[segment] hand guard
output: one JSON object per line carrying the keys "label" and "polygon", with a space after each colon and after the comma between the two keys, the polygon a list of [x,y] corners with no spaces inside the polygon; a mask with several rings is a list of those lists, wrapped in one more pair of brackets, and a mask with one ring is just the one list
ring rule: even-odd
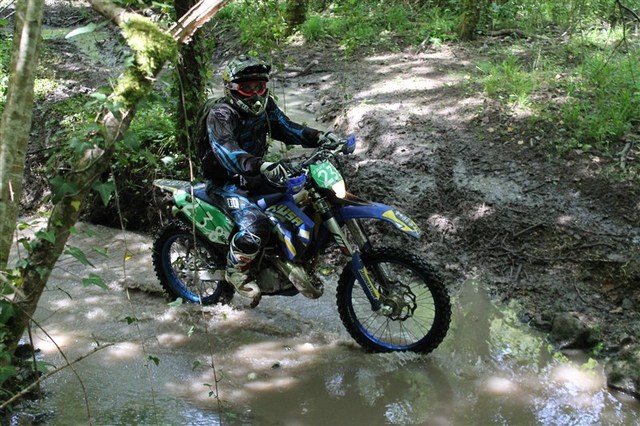
{"label": "hand guard", "polygon": [[325,132],[319,139],[319,146],[324,146],[336,148],[342,141],[337,135],[332,132]]}
{"label": "hand guard", "polygon": [[263,162],[260,168],[260,172],[270,187],[279,192],[283,192],[287,190],[288,184],[287,172],[281,164],[272,162]]}

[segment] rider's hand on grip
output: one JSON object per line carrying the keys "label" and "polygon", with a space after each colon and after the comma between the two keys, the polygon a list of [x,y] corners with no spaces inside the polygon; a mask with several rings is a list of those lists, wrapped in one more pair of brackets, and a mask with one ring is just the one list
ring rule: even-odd
{"label": "rider's hand on grip", "polygon": [[319,145],[324,147],[333,148],[337,148],[342,141],[337,135],[332,132],[326,132],[320,137],[319,141]]}
{"label": "rider's hand on grip", "polygon": [[267,182],[273,188],[278,191],[285,191],[288,186],[288,182],[287,173],[283,166],[279,163],[269,162],[263,162],[260,168],[260,172]]}

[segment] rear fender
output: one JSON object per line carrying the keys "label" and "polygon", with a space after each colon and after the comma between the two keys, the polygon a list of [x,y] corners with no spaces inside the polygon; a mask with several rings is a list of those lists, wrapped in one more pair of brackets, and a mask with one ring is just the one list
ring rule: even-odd
{"label": "rear fender", "polygon": [[399,230],[415,238],[420,238],[422,232],[418,226],[413,220],[396,208],[380,203],[370,202],[366,205],[347,205],[339,209],[338,216],[343,222],[352,219],[374,219],[383,220],[391,223]]}
{"label": "rear fender", "polygon": [[187,181],[167,180],[162,179],[154,181],[154,185],[162,189],[172,193],[174,204],[172,211],[175,216],[183,216],[189,223],[193,223],[198,231],[204,236],[212,242],[216,243],[227,244],[232,231],[235,226],[233,222],[223,211],[216,207],[208,197],[203,187],[198,186],[192,187]]}

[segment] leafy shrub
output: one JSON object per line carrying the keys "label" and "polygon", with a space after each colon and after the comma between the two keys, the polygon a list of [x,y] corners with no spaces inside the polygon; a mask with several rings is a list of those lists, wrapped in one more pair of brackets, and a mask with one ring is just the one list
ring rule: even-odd
{"label": "leafy shrub", "polygon": [[514,56],[511,56],[499,63],[485,63],[478,66],[484,76],[480,79],[483,83],[485,91],[489,96],[504,99],[508,103],[523,106],[529,104],[529,97],[536,87],[536,79],[535,74],[525,71]]}
{"label": "leafy shrub", "polygon": [[215,18],[218,22],[222,22],[229,26],[233,27],[239,31],[242,43],[246,45],[251,45],[254,49],[268,51],[274,49],[286,38],[288,31],[284,17],[285,7],[285,2],[277,0],[263,0],[259,1],[249,0],[238,0],[224,7],[221,12],[217,14]]}
{"label": "leafy shrub", "polygon": [[564,105],[562,109],[563,118],[567,127],[571,129],[578,140],[592,142],[605,149],[610,142],[621,137],[631,128],[631,124],[640,114],[640,83],[638,79],[640,68],[638,53],[621,56],[594,52],[585,59],[576,69],[572,79],[570,79],[567,88],[570,98]]}
{"label": "leafy shrub", "polygon": [[0,110],[2,110],[6,101],[6,96],[8,85],[8,69],[10,62],[11,51],[12,43],[12,37],[5,37],[4,35],[0,35]]}
{"label": "leafy shrub", "polygon": [[325,39],[334,35],[331,31],[333,18],[323,16],[314,14],[308,17],[306,21],[300,26],[300,31],[305,40],[309,42],[314,42]]}

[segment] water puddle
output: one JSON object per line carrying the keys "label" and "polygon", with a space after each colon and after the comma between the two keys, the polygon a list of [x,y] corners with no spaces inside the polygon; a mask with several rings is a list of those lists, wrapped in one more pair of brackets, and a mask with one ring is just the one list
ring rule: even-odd
{"label": "water puddle", "polygon": [[[639,425],[640,403],[607,390],[601,366],[579,354],[570,358],[553,352],[543,336],[518,322],[515,309],[493,306],[479,284],[469,281],[455,299],[453,327],[442,345],[432,355],[398,354],[367,354],[351,341],[338,319],[332,285],[321,299],[314,301],[298,297],[265,298],[255,310],[224,306],[202,308],[188,304],[171,308],[160,295],[131,291],[129,297],[121,290],[84,289],[70,283],[69,277],[76,273],[68,268],[54,272],[54,279],[35,316],[70,360],[99,349],[73,366],[77,375],[69,368],[44,383],[45,398],[30,408],[32,412],[44,413],[47,425],[89,424],[105,424],[112,425],[287,424],[358,425],[387,424],[410,425],[508,424]],[[36,332],[36,346],[41,349],[40,358],[58,367],[65,363],[55,345],[41,332]],[[154,281],[151,272],[146,271],[148,281]]]}

